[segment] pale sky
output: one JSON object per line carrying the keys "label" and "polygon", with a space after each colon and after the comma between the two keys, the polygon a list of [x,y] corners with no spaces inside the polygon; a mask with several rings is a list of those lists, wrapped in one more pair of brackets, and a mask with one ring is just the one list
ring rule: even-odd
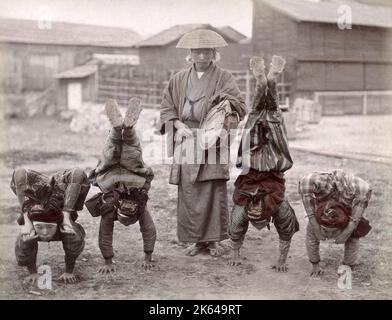
{"label": "pale sky", "polygon": [[250,38],[252,31],[252,0],[246,0],[67,0],[1,0],[0,5],[0,16],[25,19],[39,19],[43,16],[55,20],[82,23],[106,25],[131,28],[143,37],[149,36],[174,25],[188,23],[209,23],[218,27],[230,25]]}

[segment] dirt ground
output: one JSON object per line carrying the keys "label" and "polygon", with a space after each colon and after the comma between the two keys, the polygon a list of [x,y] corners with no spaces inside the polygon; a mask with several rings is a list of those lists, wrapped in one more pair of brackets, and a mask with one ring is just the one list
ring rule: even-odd
{"label": "dirt ground", "polygon": [[[12,170],[17,166],[24,166],[50,174],[57,170],[75,166],[89,170],[95,165],[106,133],[90,134],[77,134],[70,131],[67,123],[54,118],[36,118],[25,120],[10,120],[1,123],[0,154],[0,299],[237,299],[392,299],[392,217],[390,213],[392,208],[392,166],[363,161],[320,156],[300,151],[293,151],[294,167],[286,174],[287,196],[298,216],[301,230],[294,237],[288,260],[289,273],[277,274],[269,267],[274,263],[278,253],[278,238],[275,229],[258,231],[250,226],[241,254],[246,258],[243,265],[236,267],[228,267],[229,253],[227,241],[221,243],[228,249],[224,257],[214,258],[207,255],[188,257],[183,253],[185,249],[176,239],[176,187],[168,184],[169,165],[152,164],[155,176],[150,194],[149,207],[158,230],[158,238],[154,255],[157,264],[152,271],[144,271],[141,266],[143,256],[141,235],[137,224],[126,228],[116,222],[114,242],[117,273],[112,276],[100,276],[96,271],[103,262],[98,246],[98,232],[99,218],[92,218],[85,209],[80,213],[78,221],[83,225],[87,233],[85,249],[77,261],[75,273],[79,281],[73,285],[66,285],[55,280],[64,270],[63,251],[60,243],[39,243],[38,264],[50,264],[54,278],[53,290],[40,290],[35,286],[27,286],[21,282],[28,272],[16,265],[13,247],[19,229],[15,221],[18,210],[17,201],[9,187]],[[311,267],[306,255],[304,239],[306,223],[304,212],[297,189],[298,179],[308,172],[330,170],[336,168],[341,168],[352,172],[369,181],[373,188],[373,195],[366,214],[373,227],[372,231],[361,243],[361,264],[353,270],[351,290],[338,289],[338,271],[344,247],[325,241],[321,246],[322,263],[325,268],[325,275],[319,279],[309,278]],[[228,195],[232,194],[234,181],[239,172],[233,169]],[[90,195],[96,192],[97,188],[91,188]]]}
{"label": "dirt ground", "polygon": [[392,144],[389,139],[392,135],[392,114],[387,115],[371,115],[367,116],[357,115],[350,115],[335,117],[331,116],[322,118],[320,124],[309,124],[304,127],[303,130],[296,135],[296,139],[291,142],[290,147],[315,151],[322,153],[333,153],[337,155],[345,155],[355,159],[364,159],[372,161],[376,161],[392,165]]}

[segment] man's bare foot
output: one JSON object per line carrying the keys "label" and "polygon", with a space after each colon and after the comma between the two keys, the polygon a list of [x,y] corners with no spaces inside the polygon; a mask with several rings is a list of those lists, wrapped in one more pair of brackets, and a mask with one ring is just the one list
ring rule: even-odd
{"label": "man's bare foot", "polygon": [[108,118],[111,124],[114,128],[118,128],[122,126],[123,122],[123,118],[120,111],[118,107],[118,105],[115,99],[108,99],[105,105],[105,111]]}
{"label": "man's bare foot", "polygon": [[124,120],[124,127],[133,127],[136,123],[138,119],[142,109],[141,105],[141,101],[139,98],[133,97],[129,100],[128,108],[125,115]]}
{"label": "man's bare foot", "polygon": [[238,266],[242,264],[243,262],[241,256],[240,258],[239,250],[232,250],[232,258],[229,260],[228,265],[231,266]]}
{"label": "man's bare foot", "polygon": [[250,70],[256,79],[260,86],[261,85],[266,85],[267,83],[267,79],[265,75],[265,66],[263,58],[257,56],[251,57],[249,62],[249,66]]}
{"label": "man's bare foot", "polygon": [[222,256],[224,253],[224,248],[217,242],[210,242],[207,248],[211,256],[216,257]]}
{"label": "man's bare foot", "polygon": [[24,278],[23,283],[26,284],[35,284],[39,276],[38,273],[33,273],[31,274],[30,274],[26,277]]}
{"label": "man's bare foot", "polygon": [[279,262],[279,260],[276,264],[271,267],[273,269],[277,272],[282,272],[284,273],[288,271],[288,267],[286,263],[284,262]]}
{"label": "man's bare foot", "polygon": [[77,280],[74,274],[72,273],[68,273],[66,272],[62,274],[59,278],[59,280],[64,282],[66,284],[72,284],[77,282]]}
{"label": "man's bare foot", "polygon": [[186,249],[185,254],[188,256],[194,256],[200,253],[204,250],[206,249],[206,244],[202,243],[195,243],[197,244],[193,244]]}
{"label": "man's bare foot", "polygon": [[110,264],[106,265],[106,264],[102,266],[98,269],[98,273],[103,274],[103,275],[106,274],[110,274],[115,273],[115,269],[114,265]]}
{"label": "man's bare foot", "polygon": [[320,268],[319,264],[318,263],[316,264],[312,264],[313,267],[310,275],[312,277],[319,277],[323,275],[324,274],[324,270]]}

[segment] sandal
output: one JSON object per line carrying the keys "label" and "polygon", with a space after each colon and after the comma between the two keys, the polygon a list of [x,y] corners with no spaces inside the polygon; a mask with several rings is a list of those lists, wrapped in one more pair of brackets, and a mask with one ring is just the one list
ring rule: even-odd
{"label": "sandal", "polygon": [[212,242],[208,247],[209,252],[211,256],[215,257],[219,257],[223,255],[225,250],[223,250],[225,249],[216,242]]}
{"label": "sandal", "polygon": [[185,254],[188,256],[194,256],[202,252],[206,247],[204,244],[196,243],[197,244],[193,244],[187,248]]}

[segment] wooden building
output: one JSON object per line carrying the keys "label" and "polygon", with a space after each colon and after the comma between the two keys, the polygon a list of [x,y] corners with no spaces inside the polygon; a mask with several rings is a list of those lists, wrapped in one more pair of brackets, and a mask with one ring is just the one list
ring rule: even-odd
{"label": "wooden building", "polygon": [[[381,4],[370,4],[370,1],[298,0],[253,0],[253,54],[262,55],[268,59],[275,53],[287,57],[287,67],[283,80],[291,85],[290,96],[292,103],[296,97],[317,98],[323,106],[324,114],[346,114],[392,112],[392,7]],[[341,29],[338,25],[340,5],[347,5],[351,10],[352,24],[350,29]]]}
{"label": "wooden building", "polygon": [[189,52],[187,49],[182,49],[176,48],[177,41],[186,33],[196,29],[210,29],[220,34],[228,43],[228,47],[219,49],[222,59],[218,64],[224,68],[235,70],[245,69],[252,49],[250,41],[246,42],[246,37],[239,32],[232,28],[227,26],[220,29],[214,27],[209,24],[185,24],[183,25],[176,25],[138,43],[135,45],[139,49],[140,65],[141,68],[149,71],[155,75],[155,80],[167,79],[173,70],[179,70],[184,68],[188,65],[185,59]]}
{"label": "wooden building", "polygon": [[[43,26],[36,21],[13,19],[0,19],[0,92],[10,98],[36,92],[40,93],[54,87],[60,91],[58,103],[66,105],[64,98],[69,97],[57,86],[71,81],[72,77],[76,75],[75,79],[90,78],[91,67],[74,68],[85,64],[92,59],[94,54],[121,55],[137,55],[137,50],[132,46],[141,39],[139,35],[131,30],[127,29],[60,22],[53,22],[49,25]],[[86,98],[91,95],[87,92],[81,94]],[[86,87],[90,80],[83,85]]]}

